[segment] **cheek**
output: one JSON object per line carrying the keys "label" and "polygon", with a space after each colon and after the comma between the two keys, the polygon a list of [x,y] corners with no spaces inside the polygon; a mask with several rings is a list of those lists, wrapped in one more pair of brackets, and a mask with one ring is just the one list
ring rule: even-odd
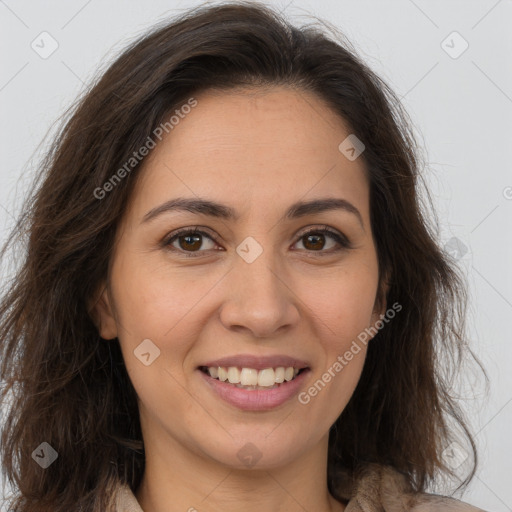
{"label": "cheek", "polygon": [[114,292],[120,324],[130,333],[160,339],[173,330],[207,291],[210,286],[207,278],[194,278],[191,271],[186,269],[173,268],[164,264],[152,264],[151,259],[143,255],[131,255],[117,260],[112,275],[112,280],[116,285]]}
{"label": "cheek", "polygon": [[149,339],[157,346],[160,352],[154,366],[164,368],[179,375],[183,372],[183,364],[187,354],[193,344],[193,340],[199,339],[204,324],[208,319],[204,312],[204,304],[209,293],[222,276],[199,271],[199,269],[181,268],[163,264],[154,265],[132,255],[117,261],[112,273],[113,293],[116,298],[116,305],[119,337],[128,360],[126,361],[127,369],[131,366],[133,371],[138,371],[140,364],[134,357],[134,352],[143,341]]}
{"label": "cheek", "polygon": [[331,279],[329,287],[322,292],[310,294],[307,304],[312,318],[316,319],[317,337],[322,346],[321,362],[308,386],[299,397],[299,401],[308,412],[302,419],[304,428],[326,430],[333,424],[347,405],[357,386],[364,366],[369,338],[365,331],[370,325],[375,300],[376,286],[370,275],[354,277],[346,273]]}
{"label": "cheek", "polygon": [[190,396],[183,391],[187,386],[187,376],[184,370],[184,363],[194,340],[199,337],[201,329],[200,319],[197,315],[201,297],[206,294],[211,285],[203,279],[191,281],[185,278],[186,272],[182,272],[181,277],[161,267],[138,264],[136,260],[129,261],[125,259],[118,262],[112,274],[116,287],[113,291],[116,301],[116,308],[118,315],[119,338],[127,372],[141,402],[154,415],[169,415],[171,410],[185,412],[190,405]]}
{"label": "cheek", "polygon": [[302,292],[301,297],[308,297],[305,302],[307,314],[311,317],[316,330],[315,335],[322,347],[321,361],[309,386],[299,400],[312,414],[304,420],[312,425],[319,416],[324,418],[326,429],[333,423],[348,403],[358,383],[364,364],[369,336],[365,330],[371,325],[377,287],[377,273],[376,266],[352,262],[315,282],[319,285],[312,288],[310,279],[303,278],[300,285]]}
{"label": "cheek", "polygon": [[308,298],[305,302],[313,317],[318,319],[317,324],[324,334],[318,339],[324,339],[331,348],[340,351],[363,331],[371,325],[377,289],[377,271],[370,266],[358,264],[341,269],[324,278],[316,287],[312,287],[310,282],[304,281],[302,286],[308,290],[301,295]]}

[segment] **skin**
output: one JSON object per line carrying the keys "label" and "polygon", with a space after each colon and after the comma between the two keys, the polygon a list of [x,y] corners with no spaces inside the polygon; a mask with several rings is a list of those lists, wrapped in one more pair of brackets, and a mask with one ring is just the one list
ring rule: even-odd
{"label": "skin", "polygon": [[[369,192],[362,159],[348,160],[337,147],[350,133],[343,121],[314,94],[283,87],[265,89],[241,89],[227,92],[209,91],[195,97],[199,103],[149,154],[119,229],[109,279],[97,303],[96,312],[100,335],[106,339],[119,338],[128,373],[137,393],[146,455],[146,471],[135,496],[145,512],[198,511],[252,511],[343,511],[346,507],[329,495],[326,478],[328,431],[348,402],[360,377],[366,353],[365,346],[306,406],[295,397],[271,411],[245,412],[221,400],[207,387],[196,368],[208,360],[241,353],[259,355],[285,354],[306,360],[311,370],[301,391],[306,390],[341,356],[364,329],[374,324],[386,310],[376,303],[378,272],[377,256],[370,225]],[[146,212],[175,197],[206,198],[233,207],[241,217],[236,222],[188,212],[167,212],[143,224]],[[294,201],[327,198],[344,198],[360,210],[362,225],[354,214],[339,209],[290,220],[280,219]],[[172,251],[161,246],[167,235],[180,228],[198,226],[213,236],[194,245],[196,258],[184,256],[191,243],[174,239]],[[326,225],[348,237],[354,247],[346,250],[328,235],[320,236],[320,244],[301,235],[306,229]],[[237,246],[250,235],[264,248],[262,254],[250,265],[236,253]],[[133,353],[143,339],[151,339],[161,354],[147,367]],[[236,453],[250,441],[262,455],[254,467],[243,466]]]}

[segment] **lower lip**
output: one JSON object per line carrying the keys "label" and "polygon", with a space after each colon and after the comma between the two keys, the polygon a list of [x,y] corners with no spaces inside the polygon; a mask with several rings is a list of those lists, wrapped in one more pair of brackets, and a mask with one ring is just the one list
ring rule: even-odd
{"label": "lower lip", "polygon": [[246,390],[211,377],[202,371],[198,369],[199,372],[208,386],[221,398],[228,403],[240,409],[248,411],[261,411],[270,410],[284,403],[298,393],[310,369],[304,370],[291,381],[286,381],[276,388],[265,390]]}

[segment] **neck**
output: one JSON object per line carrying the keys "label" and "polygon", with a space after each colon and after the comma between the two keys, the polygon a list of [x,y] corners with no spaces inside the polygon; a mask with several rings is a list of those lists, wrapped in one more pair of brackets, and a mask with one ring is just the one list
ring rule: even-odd
{"label": "neck", "polygon": [[172,441],[165,443],[165,449],[160,442],[157,448],[150,444],[145,446],[146,464],[144,475],[135,495],[144,512],[168,512],[171,506],[173,510],[220,512],[237,512],[243,507],[244,512],[259,512],[263,510],[270,512],[304,512],[304,510],[314,510],[318,512],[344,512],[345,506],[336,500],[329,494],[327,486],[327,437],[319,442],[314,448],[286,466],[260,469],[234,469],[204,456],[189,451],[178,442]]}

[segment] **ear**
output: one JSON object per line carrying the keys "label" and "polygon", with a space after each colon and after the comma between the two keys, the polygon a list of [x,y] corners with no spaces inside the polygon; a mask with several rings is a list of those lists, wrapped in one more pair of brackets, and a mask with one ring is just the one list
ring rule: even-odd
{"label": "ear", "polygon": [[111,301],[106,284],[102,283],[98,288],[99,289],[90,303],[89,311],[91,318],[96,326],[101,337],[107,340],[113,339],[117,337],[117,324],[113,312]]}

